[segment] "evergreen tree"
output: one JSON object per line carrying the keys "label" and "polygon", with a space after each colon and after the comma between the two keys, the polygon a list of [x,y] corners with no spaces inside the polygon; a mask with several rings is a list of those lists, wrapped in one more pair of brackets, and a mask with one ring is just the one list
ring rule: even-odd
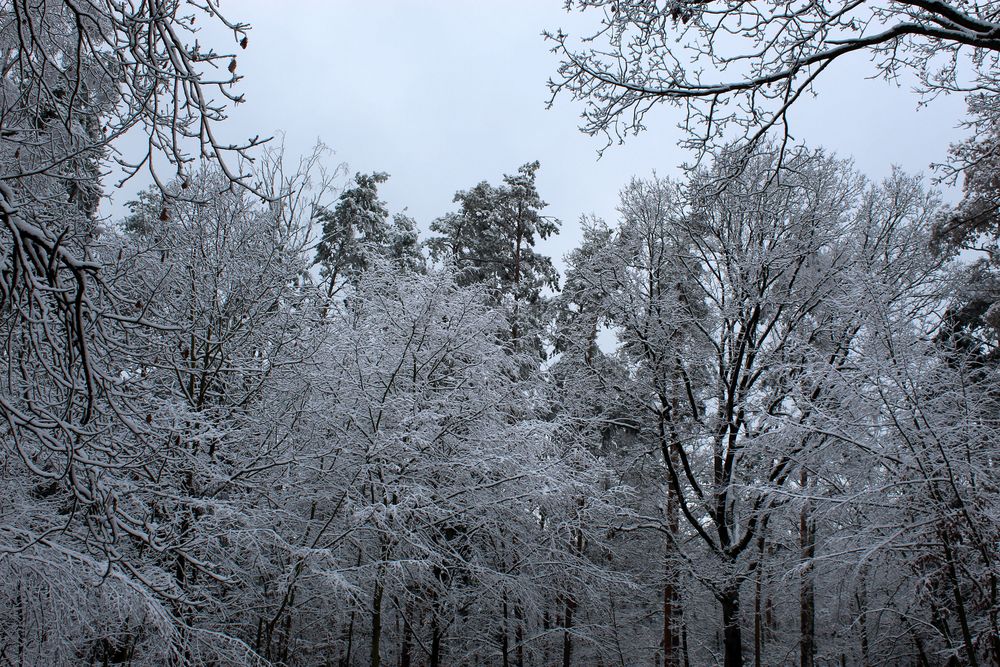
{"label": "evergreen tree", "polygon": [[355,283],[366,267],[365,247],[372,244],[384,245],[389,237],[387,221],[389,214],[386,204],[378,197],[378,185],[388,180],[388,174],[381,172],[365,174],[359,172],[355,176],[355,185],[342,193],[332,211],[325,208],[317,209],[316,218],[322,225],[322,239],[317,247],[316,263],[320,265],[321,276],[325,280],[327,297],[333,297],[346,283]]}
{"label": "evergreen tree", "polygon": [[547,238],[558,231],[559,221],[540,212],[547,204],[540,197],[535,184],[536,173],[541,165],[536,161],[521,165],[516,174],[504,176],[502,185],[494,186],[484,181],[470,189],[456,193],[454,201],[460,205],[460,209],[435,220],[430,228],[439,235],[428,242],[432,260],[454,262],[463,284],[485,283],[496,301],[510,300],[512,311],[511,339],[520,347],[534,347],[542,354],[539,336],[545,301],[542,295],[544,288],[558,290],[558,274],[550,258],[533,250],[537,240]]}
{"label": "evergreen tree", "polygon": [[422,273],[426,273],[426,262],[421,250],[420,242],[415,219],[403,213],[399,213],[393,216],[392,226],[388,231],[388,236],[381,253],[390,263],[403,271]]}
{"label": "evergreen tree", "polygon": [[957,353],[972,353],[979,363],[995,364],[1000,358],[1000,348],[997,341],[1000,330],[1000,123],[989,100],[997,101],[995,97],[977,96],[970,106],[974,125],[980,130],[974,137],[952,147],[951,155],[955,164],[964,165],[963,199],[936,221],[931,240],[935,250],[944,257],[965,253],[971,260],[944,316],[944,325],[938,336],[938,342]]}

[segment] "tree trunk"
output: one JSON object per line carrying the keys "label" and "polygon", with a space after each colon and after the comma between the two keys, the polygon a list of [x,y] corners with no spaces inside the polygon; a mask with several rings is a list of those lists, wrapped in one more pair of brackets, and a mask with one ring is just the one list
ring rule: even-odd
{"label": "tree trunk", "polygon": [[859,585],[856,595],[856,600],[858,607],[858,622],[862,663],[863,667],[871,667],[869,643],[868,636],[867,609],[867,565],[863,565],[860,570]]}
{"label": "tree trunk", "polygon": [[683,667],[690,667],[690,659],[688,647],[686,625],[681,625],[681,646],[683,663]]}
{"label": "tree trunk", "polygon": [[339,663],[340,667],[349,667],[351,661],[351,657],[353,646],[353,634],[355,619],[355,611],[351,611],[350,618],[348,626],[346,630],[346,650]]}
{"label": "tree trunk", "polygon": [[[675,541],[680,531],[680,519],[677,497],[672,486],[667,486],[667,530],[671,531],[666,541],[666,552],[664,561],[663,608],[663,667],[675,667],[679,664],[680,632],[680,595],[677,589],[677,569],[674,557]],[[669,453],[675,466],[680,467],[676,446],[672,446]],[[675,399],[674,404],[675,413],[677,408]],[[666,431],[661,427],[661,433]]]}
{"label": "tree trunk", "polygon": [[412,627],[410,619],[413,612],[411,601],[407,601],[404,612],[402,637],[400,655],[400,667],[411,667],[412,659]]}
{"label": "tree trunk", "polygon": [[287,662],[290,643],[293,616],[293,612],[295,601],[295,591],[294,587],[289,592],[287,609],[285,615],[282,634],[279,638],[278,655],[281,662]]}
{"label": "tree trunk", "polygon": [[740,622],[740,610],[739,591],[738,587],[731,587],[722,593],[720,600],[721,602],[723,622],[724,667],[743,667],[742,640]]}
{"label": "tree trunk", "polygon": [[515,667],[524,667],[524,614],[523,607],[516,602],[514,606],[515,624]]}
{"label": "tree trunk", "polygon": [[762,597],[763,559],[763,538],[760,538],[759,558],[761,559],[758,563],[755,581],[754,610],[754,667],[762,667],[763,633]]}
{"label": "tree trunk", "polygon": [[[814,667],[815,653],[815,596],[813,576],[813,561],[815,554],[815,527],[811,514],[811,503],[806,499],[800,512],[800,543],[802,563],[800,586],[800,667]],[[800,475],[800,484],[803,492],[807,494],[809,481],[807,469],[803,468]]]}
{"label": "tree trunk", "polygon": [[518,340],[520,335],[519,324],[519,285],[521,277],[521,259],[522,229],[521,217],[522,213],[519,205],[515,245],[515,250],[513,280],[514,308],[512,320],[512,342],[515,349],[519,349]]}
{"label": "tree trunk", "polygon": [[942,543],[946,560],[946,570],[951,586],[955,603],[955,611],[958,618],[966,653],[966,664],[970,667],[978,667],[978,660],[967,617],[965,601],[962,592],[953,554],[949,542],[950,536],[946,530],[941,530]]}
{"label": "tree trunk", "polygon": [[565,613],[562,650],[562,667],[571,667],[572,643],[572,637],[571,632],[573,621],[573,615],[576,605],[574,600],[571,596],[567,598],[565,609]]}
{"label": "tree trunk", "polygon": [[436,612],[432,614],[432,636],[430,658],[429,667],[441,667],[441,636]]}
{"label": "tree trunk", "polygon": [[[678,629],[681,610],[679,605],[678,574],[674,556],[679,529],[679,500],[672,485],[667,485],[666,520],[667,528],[670,533],[666,540],[665,551],[665,572],[663,596],[663,627],[662,636],[664,667],[677,667],[679,660],[678,649],[681,642]],[[662,449],[662,454],[671,458],[669,462],[674,469],[679,469],[681,464],[678,454],[679,445],[671,427],[669,449]],[[681,389],[675,377],[671,401],[671,414],[677,414],[679,410],[677,397],[680,393]],[[666,415],[661,412],[659,429],[661,438],[665,439],[667,435]]]}
{"label": "tree trunk", "polygon": [[[570,667],[573,646],[572,639],[573,618],[577,603],[572,593],[568,593],[566,600],[564,612],[563,651],[562,661],[563,667]],[[583,552],[585,542],[582,530],[578,529],[574,529],[574,538],[571,544],[571,549],[575,555],[580,556]],[[584,500],[582,497],[577,500],[578,507],[582,508],[584,504]]]}
{"label": "tree trunk", "polygon": [[[346,650],[339,662],[339,667],[349,667],[353,648],[353,633],[355,621],[355,616],[356,612],[353,609],[350,614],[350,618],[346,632]],[[359,567],[362,561],[362,552],[359,547],[356,560],[356,567]]]}
{"label": "tree trunk", "polygon": [[[668,538],[665,580],[663,592],[663,623],[662,636],[664,667],[677,667],[679,663],[679,655],[680,635],[679,631],[681,611],[679,607],[679,592],[677,588],[677,572],[675,564],[671,556],[674,546],[673,540]],[[677,527],[676,515],[668,522],[671,530],[677,535]]]}
{"label": "tree trunk", "polygon": [[371,631],[372,635],[371,640],[370,663],[370,667],[380,667],[381,658],[380,655],[380,643],[382,627],[382,608],[383,586],[381,579],[381,572],[374,583]]}
{"label": "tree trunk", "polygon": [[502,667],[509,667],[509,610],[506,592],[503,596],[502,607],[502,613],[503,619],[501,631],[502,633],[501,639],[502,661]]}

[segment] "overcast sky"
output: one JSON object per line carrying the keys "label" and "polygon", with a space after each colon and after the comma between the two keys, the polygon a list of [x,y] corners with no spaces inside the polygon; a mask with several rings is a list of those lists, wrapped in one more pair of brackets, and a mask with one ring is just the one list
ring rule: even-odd
{"label": "overcast sky", "polygon": [[[541,161],[537,187],[550,206],[546,212],[564,221],[560,238],[542,248],[559,259],[579,241],[579,217],[590,212],[612,219],[619,189],[634,175],[673,175],[690,156],[678,148],[677,110],[666,106],[648,118],[649,131],[607,151],[599,161],[596,153],[604,139],[587,137],[577,130],[580,106],[563,97],[548,111],[546,82],[558,63],[539,33],[561,27],[571,31],[581,20],[562,11],[562,0],[237,0],[222,5],[229,17],[252,24],[248,49],[238,54],[245,101],[226,122],[226,137],[284,132],[286,147],[293,154],[304,153],[319,138],[336,152],[332,162],[346,162],[352,172],[380,170],[392,176],[381,190],[393,213],[405,208],[425,230],[432,219],[452,209],[453,193],[485,179],[494,183],[526,161]],[[929,164],[946,158],[947,145],[963,135],[956,128],[965,108],[960,97],[938,100],[919,110],[911,89],[865,79],[872,71],[863,55],[834,65],[818,82],[816,99],[802,99],[792,117],[795,137],[853,158],[860,169],[875,178],[886,175],[893,164],[929,175]],[[584,15],[586,25],[597,17]]]}

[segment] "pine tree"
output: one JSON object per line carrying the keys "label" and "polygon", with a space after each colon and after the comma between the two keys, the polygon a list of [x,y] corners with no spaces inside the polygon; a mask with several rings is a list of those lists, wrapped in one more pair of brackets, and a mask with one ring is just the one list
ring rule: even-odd
{"label": "pine tree", "polygon": [[557,232],[560,224],[557,219],[542,215],[541,210],[547,206],[537,191],[535,177],[540,164],[536,161],[521,165],[516,174],[504,176],[502,185],[494,186],[484,181],[470,189],[456,193],[454,201],[460,205],[460,210],[439,218],[432,223],[431,229],[439,235],[428,241],[432,260],[453,262],[463,284],[486,283],[496,303],[510,299],[512,312],[511,338],[515,345],[526,349],[534,346],[542,355],[539,333],[544,309],[543,289],[557,290],[559,278],[550,258],[534,250],[537,239],[545,239]]}
{"label": "pine tree", "polygon": [[322,225],[322,239],[317,247],[316,264],[320,265],[321,276],[325,280],[327,297],[331,297],[349,283],[355,283],[366,267],[365,250],[368,245],[384,245],[390,236],[387,221],[389,214],[386,204],[378,197],[378,185],[388,180],[388,174],[381,172],[365,174],[359,172],[355,176],[355,185],[342,193],[334,209],[319,208],[315,217]]}

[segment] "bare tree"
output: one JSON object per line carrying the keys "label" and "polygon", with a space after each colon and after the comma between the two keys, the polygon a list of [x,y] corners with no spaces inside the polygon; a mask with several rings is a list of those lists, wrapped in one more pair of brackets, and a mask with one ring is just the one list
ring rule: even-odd
{"label": "bare tree", "polygon": [[682,109],[680,126],[688,133],[685,142],[699,156],[741,136],[752,145],[773,129],[789,140],[789,111],[830,65],[856,51],[869,55],[876,75],[891,81],[907,70],[917,75],[921,95],[928,97],[941,93],[980,91],[996,95],[1000,52],[1000,6],[995,2],[938,2],[922,0],[799,2],[772,0],[566,0],[566,9],[598,14],[598,28],[578,40],[561,31],[545,33],[562,60],[557,76],[549,82],[553,97],[564,91],[585,104],[582,129],[589,134],[604,134],[610,144],[643,129],[648,113],[662,102]]}
{"label": "bare tree", "polygon": [[[631,379],[607,387],[631,406],[637,435],[659,454],[656,466],[663,488],[662,510],[639,520],[637,527],[657,530],[668,542],[668,565],[661,585],[664,595],[662,655],[668,664],[682,664],[687,654],[683,634],[697,605],[682,583],[689,580],[714,599],[713,621],[722,640],[702,639],[709,647],[719,644],[726,665],[744,664],[744,585],[756,576],[758,597],[774,597],[757,571],[766,566],[769,579],[786,568],[798,570],[802,594],[785,602],[802,620],[801,652],[807,663],[816,652],[813,560],[816,552],[815,511],[809,499],[817,485],[813,462],[827,446],[823,436],[809,431],[817,410],[831,401],[829,372],[852,362],[855,338],[861,326],[855,312],[865,295],[854,293],[855,273],[866,255],[892,257],[892,265],[872,269],[895,276],[908,268],[894,255],[903,221],[925,222],[934,202],[902,176],[884,187],[868,184],[845,164],[822,154],[795,150],[778,169],[779,149],[774,147],[751,161],[738,178],[718,183],[730,170],[731,153],[718,155],[712,169],[697,172],[684,187],[660,179],[634,182],[622,193],[622,226],[571,276],[575,292],[591,292],[577,302],[600,303],[621,344],[619,355]],[[795,564],[776,559],[770,546],[797,544]],[[762,655],[759,627],[754,656],[762,665],[783,651]],[[754,612],[763,616],[771,603],[757,599]],[[907,278],[919,282],[925,275],[912,270]],[[609,238],[599,227],[590,238]]]}
{"label": "bare tree", "polygon": [[[104,321],[117,327],[132,319],[117,311],[88,249],[101,229],[94,224],[105,161],[114,156],[129,178],[144,167],[163,190],[165,186],[156,169],[170,163],[184,182],[189,165],[202,157],[214,160],[230,182],[249,181],[226,156],[241,157],[256,141],[237,146],[219,141],[214,125],[225,117],[226,105],[241,100],[231,89],[238,80],[235,55],[221,55],[194,40],[196,18],[222,23],[245,49],[248,26],[224,19],[215,0],[203,3],[160,0],[140,3],[11,0],[0,5],[0,45],[3,54],[0,86],[0,216],[4,245],[2,299],[11,323],[19,323],[26,351],[41,358],[66,353],[66,358],[45,364],[55,385],[80,382],[73,391],[85,401],[80,407],[63,407],[70,422],[88,422],[93,416],[104,379],[97,351]],[[117,140],[134,128],[147,134],[146,150],[133,158],[116,153]],[[25,411],[5,392],[4,414],[18,423]],[[169,206],[163,206],[160,215],[168,220]]]}
{"label": "bare tree", "polygon": [[[240,145],[224,142],[217,136],[216,125],[226,117],[227,105],[243,101],[232,86],[239,81],[236,54],[218,52],[195,39],[202,23],[216,23],[233,32],[234,47],[248,48],[248,25],[227,20],[220,10],[218,1],[158,0],[139,2],[48,0],[7,0],[0,8],[0,42],[3,46],[0,116],[4,163],[0,177],[4,182],[37,174],[74,178],[73,169],[83,155],[113,152],[128,177],[146,168],[158,184],[157,161],[166,161],[179,173],[201,157],[217,160],[226,176],[236,181],[247,180],[226,157],[243,155],[258,139]],[[114,148],[118,139],[134,128],[148,135],[144,151],[135,156],[122,155]]]}
{"label": "bare tree", "polygon": [[[19,582],[21,600],[6,599],[14,613],[2,623],[21,638],[18,654],[57,664],[127,655],[137,660],[181,664],[219,660],[232,664],[254,659],[241,631],[210,613],[244,576],[239,552],[228,549],[251,513],[246,509],[259,499],[259,484],[288,462],[290,435],[304,381],[301,367],[314,349],[309,281],[302,280],[310,238],[304,223],[312,209],[284,191],[306,192],[308,175],[285,173],[279,156],[265,154],[262,188],[280,188],[263,203],[215,167],[142,193],[120,231],[97,231],[87,244],[66,245],[83,253],[88,282],[80,286],[53,270],[63,292],[13,290],[2,321],[5,335],[2,406],[7,424],[2,485],[10,489],[0,519],[0,564]],[[71,308],[56,308],[64,292],[83,303],[81,339],[59,338]],[[30,619],[48,612],[43,588],[52,591],[55,609],[69,603],[78,620],[39,627]],[[175,197],[167,220],[160,213],[173,191],[193,193],[187,201]],[[80,361],[80,344],[90,357],[88,367]]]}
{"label": "bare tree", "polygon": [[[118,429],[141,443],[146,428],[128,406],[131,398],[117,354],[133,333],[151,325],[144,303],[124,303],[107,282],[96,244],[102,230],[95,220],[101,172],[120,138],[133,127],[149,135],[144,153],[134,158],[116,157],[128,177],[145,167],[163,190],[167,188],[157,175],[157,162],[171,164],[181,176],[179,190],[187,183],[186,168],[201,155],[216,161],[229,183],[247,180],[224,155],[242,155],[255,141],[239,147],[218,141],[214,124],[224,118],[227,103],[240,101],[231,88],[237,81],[235,56],[218,54],[194,40],[196,18],[222,23],[245,49],[247,26],[224,19],[215,2],[156,1],[139,3],[11,0],[0,5],[0,237],[4,238],[0,286],[4,358],[8,370],[0,387],[0,412],[9,429],[3,447],[38,479],[64,483],[82,507],[100,507],[109,520],[92,528],[106,545],[122,534],[150,543],[150,534],[111,499],[108,470],[122,464],[120,447],[108,448],[105,439]],[[44,530],[16,537],[10,548],[19,549],[44,538]],[[156,215],[169,221],[169,206],[163,205]]]}

